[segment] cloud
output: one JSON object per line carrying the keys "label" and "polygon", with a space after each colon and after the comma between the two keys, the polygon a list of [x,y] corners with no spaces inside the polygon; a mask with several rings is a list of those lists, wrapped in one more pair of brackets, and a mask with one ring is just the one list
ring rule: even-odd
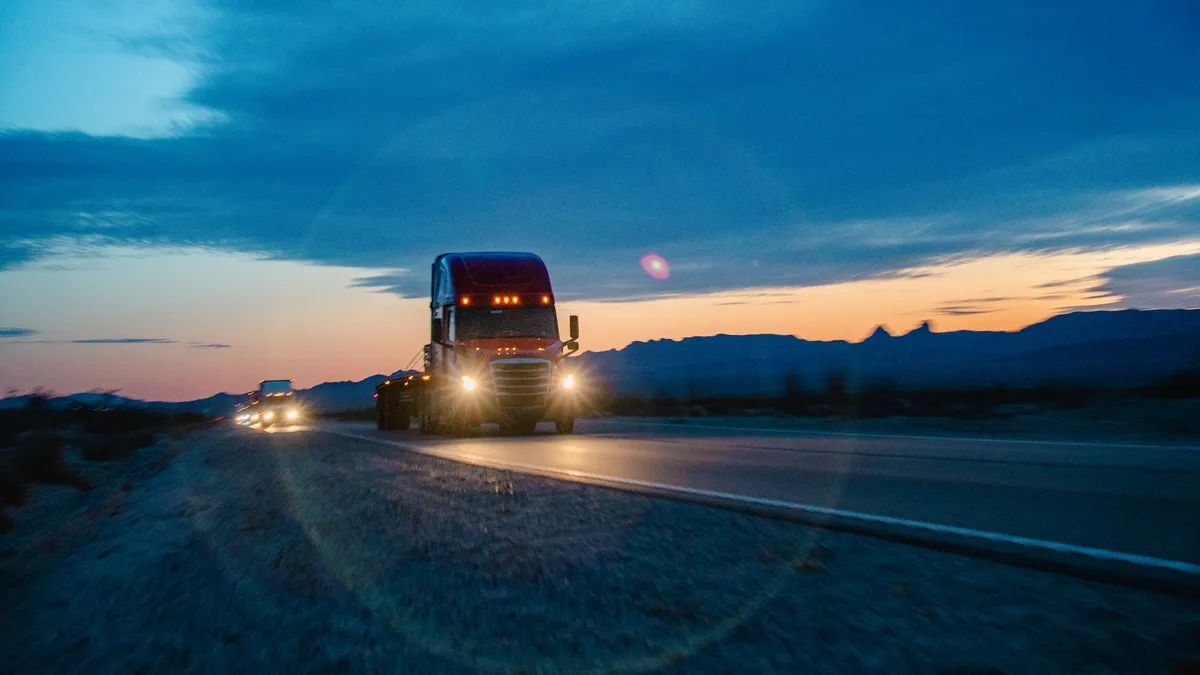
{"label": "cloud", "polygon": [[413,280],[413,275],[407,271],[397,271],[389,274],[377,275],[353,279],[351,287],[375,288],[382,292],[395,293],[403,295],[411,292]]}
{"label": "cloud", "polygon": [[947,304],[971,305],[976,304],[1007,303],[1017,299],[1016,298],[999,296],[968,298],[951,301]]}
{"label": "cloud", "polygon": [[[189,347],[199,349],[230,349],[233,345],[222,343],[213,343],[197,341],[182,343],[176,339],[161,338],[120,337],[114,338],[47,339],[25,340],[17,340],[11,341],[7,344],[42,344],[75,345],[147,344],[164,345],[185,344]],[[38,335],[38,331],[22,328],[7,328],[0,328],[0,338],[18,338]]]}
{"label": "cloud", "polygon": [[[207,68],[181,104],[217,114],[223,122],[177,137],[144,139],[19,132],[0,135],[0,270],[45,253],[45,242],[62,238],[126,244],[203,245],[316,263],[402,270],[359,280],[355,285],[419,298],[427,292],[426,265],[441,251],[471,249],[536,250],[549,262],[561,298],[625,299],[728,289],[827,283],[896,273],[931,260],[1013,251],[1056,251],[1195,238],[1200,208],[1194,180],[1200,173],[1200,93],[1183,84],[1200,63],[1180,7],[1102,1],[1082,13],[1065,1],[969,8],[950,3],[920,13],[866,2],[810,3],[767,0],[751,11],[731,0],[686,0],[682,2],[410,3],[369,0],[346,13],[334,3],[216,0],[206,35],[143,40],[136,47],[195,60],[194,44],[203,44]],[[645,277],[636,263],[647,252],[665,256],[674,273],[664,284]]]}
{"label": "cloud", "polygon": [[935,311],[937,314],[949,316],[966,316],[988,314],[997,310],[991,309],[967,306],[947,305],[939,306]]}
{"label": "cloud", "polygon": [[1172,257],[1159,260],[1117,267],[1103,274],[1094,292],[1112,296],[1119,301],[1118,306],[1136,308],[1182,309],[1200,308],[1200,253]]}
{"label": "cloud", "polygon": [[176,344],[177,341],[163,338],[87,338],[64,341],[68,344]]}

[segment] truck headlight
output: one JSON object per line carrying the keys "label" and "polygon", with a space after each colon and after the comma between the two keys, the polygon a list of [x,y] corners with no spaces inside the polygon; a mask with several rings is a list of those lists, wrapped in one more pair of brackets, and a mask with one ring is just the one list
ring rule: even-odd
{"label": "truck headlight", "polygon": [[471,391],[476,389],[477,385],[476,381],[469,376],[462,376],[462,385],[464,390]]}
{"label": "truck headlight", "polygon": [[576,383],[574,374],[570,374],[565,377],[562,382],[563,388],[568,389],[573,389]]}
{"label": "truck headlight", "polygon": [[274,412],[266,412],[262,414],[262,418],[266,420],[270,420],[274,418]]}
{"label": "truck headlight", "polygon": [[297,410],[289,410],[286,415],[288,420],[296,420],[299,414]]}

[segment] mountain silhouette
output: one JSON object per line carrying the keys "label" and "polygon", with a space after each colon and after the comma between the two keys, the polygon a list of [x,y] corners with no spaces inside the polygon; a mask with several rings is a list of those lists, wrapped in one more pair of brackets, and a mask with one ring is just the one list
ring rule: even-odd
{"label": "mountain silhouette", "polygon": [[1133,387],[1153,384],[1183,370],[1200,368],[1200,310],[1123,310],[1080,312],[1056,316],[1018,331],[972,331],[934,332],[928,321],[905,335],[894,336],[881,325],[863,342],[815,341],[780,335],[710,336],[634,343],[622,349],[581,355],[591,377],[604,381],[615,394],[686,397],[695,395],[782,396],[786,376],[810,391],[822,388],[830,374],[844,374],[852,387],[884,382],[904,388],[1068,385],[1095,387]]}
{"label": "mountain silhouette", "polygon": [[[898,337],[880,325],[863,342],[811,341],[784,335],[725,335],[634,342],[623,349],[585,353],[573,358],[584,370],[587,378],[601,382],[614,393],[644,396],[782,396],[786,380],[809,390],[822,390],[829,375],[844,375],[850,387],[882,383],[901,388],[1008,386],[1022,388],[1052,385],[1116,388],[1148,386],[1186,370],[1200,370],[1200,309],[1092,311],[1059,315],[1016,331],[968,331],[935,332],[929,321]],[[408,372],[398,371],[357,381],[328,382],[297,392],[298,399],[315,412],[332,412],[369,408],[376,384]],[[149,403],[106,394],[77,394],[53,400],[53,405],[66,405],[74,401],[92,405],[143,404],[172,410],[227,415],[245,395],[221,393],[201,400],[176,403]],[[25,405],[28,395],[0,400],[0,408]]]}

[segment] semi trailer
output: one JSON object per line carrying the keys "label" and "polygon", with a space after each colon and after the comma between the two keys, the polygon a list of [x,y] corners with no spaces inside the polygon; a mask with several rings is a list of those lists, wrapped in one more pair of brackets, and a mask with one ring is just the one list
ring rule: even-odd
{"label": "semi trailer", "polygon": [[558,433],[572,433],[581,405],[581,380],[569,356],[579,350],[577,316],[568,317],[569,339],[561,340],[553,288],[544,262],[533,253],[446,253],[435,258],[431,272],[430,341],[424,348],[424,372],[390,379],[377,386],[375,394],[378,428],[386,430],[408,429],[415,416],[422,433],[451,433],[460,436],[482,423],[497,423],[505,433],[531,434],[539,421],[552,421]]}

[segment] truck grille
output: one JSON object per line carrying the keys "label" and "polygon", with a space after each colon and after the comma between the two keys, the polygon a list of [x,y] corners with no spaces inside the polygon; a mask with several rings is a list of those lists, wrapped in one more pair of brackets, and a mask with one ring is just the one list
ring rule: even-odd
{"label": "truck grille", "polygon": [[541,359],[506,359],[491,362],[491,373],[493,388],[501,407],[545,407],[549,390],[551,367],[549,361]]}

